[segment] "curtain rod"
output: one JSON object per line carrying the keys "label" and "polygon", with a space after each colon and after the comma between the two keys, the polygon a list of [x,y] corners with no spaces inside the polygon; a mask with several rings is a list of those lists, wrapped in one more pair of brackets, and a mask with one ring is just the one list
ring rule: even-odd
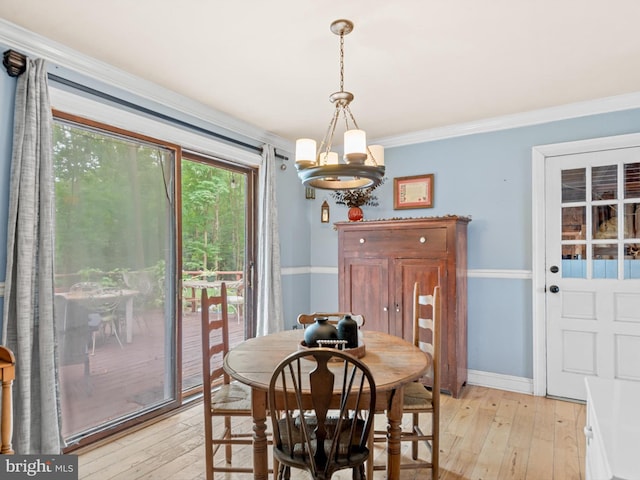
{"label": "curtain rod", "polygon": [[[176,124],[242,147],[259,152],[263,151],[262,147],[253,145],[221,134],[188,122],[180,120],[153,110],[100,91],[53,74],[49,73],[48,78],[53,81],[63,85],[70,86],[85,93],[101,98],[146,114],[148,114],[171,123]],[[22,74],[26,68],[26,56],[14,50],[10,49],[4,52],[3,64],[9,76],[16,77]],[[289,157],[276,153],[275,157],[286,161]]]}

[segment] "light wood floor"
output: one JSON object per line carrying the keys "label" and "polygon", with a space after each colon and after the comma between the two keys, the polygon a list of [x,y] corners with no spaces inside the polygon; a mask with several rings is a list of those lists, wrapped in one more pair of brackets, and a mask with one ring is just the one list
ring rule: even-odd
{"label": "light wood floor", "polygon": [[[504,479],[533,480],[557,480],[584,479],[585,447],[583,428],[585,421],[585,405],[473,386],[467,386],[458,400],[442,395],[440,480],[500,480]],[[84,453],[79,452],[79,479],[84,480],[106,480],[110,479],[131,480],[204,480],[202,405],[198,404],[171,417],[131,434]],[[431,479],[430,474],[423,470],[402,470],[401,480]],[[251,465],[251,449],[244,447],[235,451],[233,459]],[[237,480],[252,479],[250,474],[229,474],[218,478]],[[375,448],[375,456],[380,460],[384,458],[383,443]],[[351,479],[351,472],[338,472],[333,479]],[[292,479],[308,479],[307,473],[292,472]],[[375,472],[375,479],[387,478],[385,472]],[[376,419],[384,426],[384,416]]]}

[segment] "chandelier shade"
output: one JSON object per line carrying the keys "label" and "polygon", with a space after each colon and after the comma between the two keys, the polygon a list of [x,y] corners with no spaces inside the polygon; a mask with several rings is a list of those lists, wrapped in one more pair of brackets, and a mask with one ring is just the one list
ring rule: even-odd
{"label": "chandelier shade", "polygon": [[[353,30],[353,22],[341,18],[331,23],[331,31],[340,37],[340,91],[330,94],[330,101],[336,106],[326,133],[318,149],[316,140],[308,138],[301,138],[296,141],[296,166],[299,178],[305,186],[329,190],[358,189],[379,186],[384,176],[384,148],[379,145],[367,146],[366,132],[359,128],[349,106],[354,97],[351,92],[344,91],[344,36]],[[343,119],[346,129],[344,136],[342,163],[337,152],[332,151],[333,141],[339,119]]]}

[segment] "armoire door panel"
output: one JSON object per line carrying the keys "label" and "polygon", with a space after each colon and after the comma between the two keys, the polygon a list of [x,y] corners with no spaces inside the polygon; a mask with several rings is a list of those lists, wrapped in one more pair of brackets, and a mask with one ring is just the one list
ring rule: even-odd
{"label": "armoire door panel", "polygon": [[348,258],[344,264],[344,283],[340,283],[339,287],[344,299],[340,302],[341,310],[349,311],[355,314],[362,314],[365,318],[364,330],[373,330],[388,333],[394,333],[390,330],[389,317],[388,282],[388,259]]}
{"label": "armoire door panel", "polygon": [[[396,315],[395,322],[395,335],[402,337],[408,341],[413,341],[412,311],[413,307],[413,290],[415,282],[418,282],[422,294],[431,294],[435,286],[440,285],[443,298],[446,294],[446,280],[447,276],[446,261],[439,259],[413,259],[395,259],[394,264],[394,307],[393,311]],[[446,318],[446,305],[443,305],[442,318]],[[443,325],[442,333],[444,338],[445,329]]]}

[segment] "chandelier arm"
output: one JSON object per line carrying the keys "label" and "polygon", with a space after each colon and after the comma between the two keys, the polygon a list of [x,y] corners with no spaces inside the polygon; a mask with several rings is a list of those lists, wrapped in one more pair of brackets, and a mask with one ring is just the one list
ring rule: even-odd
{"label": "chandelier arm", "polygon": [[[350,109],[348,105],[344,107],[344,109],[349,115],[353,124],[356,129],[360,129],[355,118]],[[345,115],[346,117],[346,114]]]}
{"label": "chandelier arm", "polygon": [[333,139],[336,127],[339,114],[339,107],[336,107],[334,113],[326,131],[325,135],[322,140],[318,149],[318,160],[320,153],[326,145],[325,153],[329,153],[331,151]]}

